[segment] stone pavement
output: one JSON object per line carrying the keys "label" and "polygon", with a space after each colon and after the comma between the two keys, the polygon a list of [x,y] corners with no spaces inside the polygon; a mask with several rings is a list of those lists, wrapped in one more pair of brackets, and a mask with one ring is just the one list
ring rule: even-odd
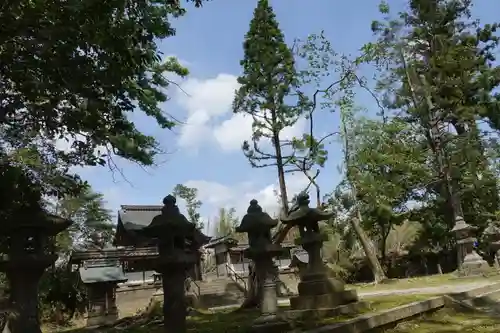
{"label": "stone pavement", "polygon": [[[431,287],[426,287],[402,289],[389,289],[370,292],[358,292],[358,296],[361,298],[366,298],[380,296],[387,296],[399,294],[409,295],[414,294],[442,294],[462,292],[496,283],[499,281],[482,281],[480,282],[472,282],[459,284],[443,285]],[[231,305],[209,308],[209,310],[214,311],[233,308],[239,306],[238,304]],[[290,303],[289,299],[279,299],[277,303],[281,306],[289,306]]]}

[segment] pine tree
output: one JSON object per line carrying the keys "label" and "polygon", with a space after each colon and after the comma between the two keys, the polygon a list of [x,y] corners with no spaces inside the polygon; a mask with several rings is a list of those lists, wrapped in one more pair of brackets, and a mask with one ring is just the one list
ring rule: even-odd
{"label": "pine tree", "polygon": [[[427,198],[433,197],[435,207],[440,209],[445,229],[450,229],[457,215],[462,215],[469,223],[481,226],[498,208],[498,192],[495,179],[490,170],[485,148],[489,143],[478,124],[477,119],[485,120],[496,132],[500,127],[498,112],[500,106],[498,94],[493,93],[500,84],[500,68],[494,65],[496,51],[499,40],[495,35],[498,24],[482,25],[471,18],[472,0],[409,0],[408,10],[400,14],[397,20],[388,19],[384,25],[376,21],[372,28],[379,36],[378,43],[369,45],[365,50],[380,55],[375,57],[379,64],[390,64],[391,69],[379,86],[388,92],[388,106],[413,125],[434,155],[435,159],[430,165],[434,170],[436,180],[426,187]],[[380,7],[384,13],[388,14],[388,8],[385,4]]]}
{"label": "pine tree", "polygon": [[[284,128],[294,125],[301,115],[300,103],[288,104],[292,98],[291,94],[298,85],[297,75],[292,52],[285,42],[283,33],[280,29],[272,8],[266,0],[260,0],[254,12],[253,18],[250,23],[250,28],[244,39],[244,58],[240,63],[243,68],[243,74],[237,79],[241,86],[236,94],[233,106],[234,113],[245,113],[253,118],[253,134],[251,142],[245,141],[242,148],[251,165],[256,168],[269,167],[276,167],[277,169],[283,213],[288,213],[288,199],[285,182],[285,174],[290,165],[287,161],[292,157],[286,153],[285,146],[290,146],[291,142],[283,140],[280,136]],[[263,141],[270,141],[273,147],[272,151],[267,151]]]}

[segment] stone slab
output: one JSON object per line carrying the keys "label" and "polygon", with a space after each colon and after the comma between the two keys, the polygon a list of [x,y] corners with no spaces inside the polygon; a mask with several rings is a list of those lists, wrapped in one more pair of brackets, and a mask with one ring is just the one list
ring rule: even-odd
{"label": "stone slab", "polygon": [[288,333],[291,329],[291,324],[284,319],[275,315],[267,317],[258,317],[248,331],[250,333]]}
{"label": "stone slab", "polygon": [[298,290],[299,294],[304,296],[313,295],[319,295],[345,291],[344,290],[344,283],[338,279],[332,278],[326,278],[319,280],[309,280],[303,279],[298,285]]}
{"label": "stone slab", "polygon": [[356,290],[345,290],[341,292],[320,295],[306,296],[299,295],[290,298],[290,305],[293,310],[318,309],[319,308],[330,308],[358,301],[358,298]]}
{"label": "stone slab", "polygon": [[500,289],[500,282],[498,283],[494,283],[483,286],[469,290],[455,293],[451,293],[450,296],[456,299],[462,300],[463,299],[469,298],[476,297],[480,295]]}
{"label": "stone slab", "polygon": [[427,312],[436,310],[444,307],[445,303],[444,297],[441,296],[422,301],[411,303],[398,307],[374,313],[365,314],[344,322],[325,326],[304,332],[305,333],[362,333],[380,327],[411,317]]}
{"label": "stone slab", "polygon": [[284,315],[288,319],[314,319],[312,320],[328,317],[334,317],[344,315],[350,315],[355,314],[367,309],[368,307],[367,303],[363,301],[342,305],[336,307],[330,308],[309,309],[303,310],[290,310],[285,312]]}

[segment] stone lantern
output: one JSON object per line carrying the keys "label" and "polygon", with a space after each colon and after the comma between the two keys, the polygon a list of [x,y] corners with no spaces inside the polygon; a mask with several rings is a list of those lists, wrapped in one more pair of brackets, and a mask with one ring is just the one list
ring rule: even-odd
{"label": "stone lantern", "polygon": [[457,245],[457,255],[458,265],[457,274],[460,276],[465,276],[480,275],[489,269],[488,263],[478,254],[474,248],[474,243],[478,240],[474,235],[476,228],[466,223],[462,216],[457,216],[454,227],[451,231],[455,233]]}
{"label": "stone lantern", "polygon": [[500,268],[500,228],[496,225],[498,224],[491,221],[490,220],[486,229],[485,229],[483,234],[485,238],[486,242],[488,242],[489,247],[490,249],[494,254],[494,264],[496,268]]}
{"label": "stone lantern", "polygon": [[277,312],[278,305],[277,300],[277,286],[275,278],[275,270],[273,258],[282,253],[282,247],[278,244],[273,244],[271,237],[271,229],[277,226],[278,222],[263,211],[256,200],[251,200],[247,213],[243,218],[240,225],[236,228],[236,232],[241,233],[247,233],[249,242],[249,247],[245,252],[245,256],[253,260],[255,265],[255,271],[258,283],[257,284],[263,289],[256,291],[259,292],[261,316],[255,320],[252,326],[252,331],[257,332],[287,332],[291,329],[288,322],[278,317]]}
{"label": "stone lantern", "polygon": [[0,271],[5,273],[9,281],[11,307],[12,315],[7,324],[11,333],[41,333],[39,318],[38,299],[38,283],[46,268],[53,264],[58,256],[55,250],[55,236],[70,226],[70,221],[47,213],[42,210],[34,213],[28,213],[18,220],[14,220],[0,225]]}
{"label": "stone lantern", "polygon": [[329,314],[354,312],[359,310],[365,305],[358,301],[356,290],[345,290],[343,282],[335,278],[330,277],[321,256],[322,243],[327,240],[327,236],[321,233],[319,227],[319,222],[328,220],[335,214],[330,212],[326,212],[316,208],[309,208],[310,199],[308,193],[301,193],[297,199],[297,205],[291,211],[287,217],[282,218],[282,223],[299,227],[300,238],[296,241],[297,245],[301,245],[308,255],[308,260],[306,268],[301,276],[301,280],[298,286],[299,295],[291,298],[290,301],[292,310],[297,310],[295,315],[308,316],[311,314],[318,315],[322,315],[319,310],[324,310]]}
{"label": "stone lantern", "polygon": [[184,215],[180,213],[175,196],[169,195],[163,199],[164,206],[160,215],[155,216],[150,224],[137,232],[146,237],[158,240],[158,257],[155,264],[155,270],[162,275],[164,328],[166,333],[182,333],[186,332],[186,318],[187,312],[186,289],[185,284],[187,273],[199,260],[199,251],[200,247],[208,242],[210,238],[198,230],[195,224],[188,221]]}

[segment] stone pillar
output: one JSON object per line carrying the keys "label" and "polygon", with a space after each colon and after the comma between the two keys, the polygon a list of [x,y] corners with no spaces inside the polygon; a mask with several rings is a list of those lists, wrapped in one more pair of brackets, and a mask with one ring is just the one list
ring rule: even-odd
{"label": "stone pillar", "polygon": [[9,321],[10,332],[15,333],[41,333],[39,317],[38,300],[38,283],[44,271],[50,264],[49,262],[43,263],[27,262],[23,263],[21,262],[16,265],[13,261],[5,271],[9,281],[11,296],[11,304],[13,315]]}
{"label": "stone pillar", "polygon": [[260,291],[260,308],[261,314],[254,322],[251,328],[251,332],[278,333],[290,331],[290,324],[278,315],[277,289],[276,276],[276,271],[274,265],[273,258],[281,253],[282,249],[279,245],[270,244],[262,249],[249,248],[245,254],[254,261],[257,278],[262,288]]}
{"label": "stone pillar", "polygon": [[458,263],[457,275],[462,276],[468,276],[481,275],[489,270],[489,264],[474,250],[474,243],[478,240],[473,234],[475,228],[465,222],[463,218],[459,216],[456,219],[455,227],[451,230],[456,234],[457,243]]}
{"label": "stone pillar", "polygon": [[164,264],[158,269],[162,274],[163,298],[164,333],[181,333],[186,332],[186,325],[187,307],[185,286],[186,272],[186,266],[181,264]]}

